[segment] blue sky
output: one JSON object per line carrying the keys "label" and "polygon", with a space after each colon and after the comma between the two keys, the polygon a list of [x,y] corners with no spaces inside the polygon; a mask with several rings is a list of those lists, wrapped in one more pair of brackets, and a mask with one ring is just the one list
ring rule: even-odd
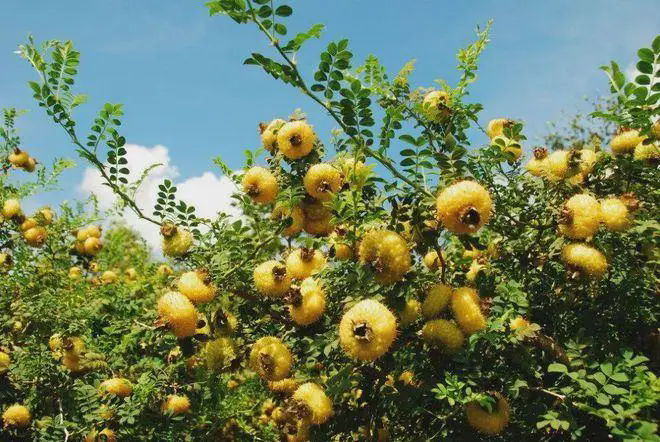
{"label": "blue sky", "polygon": [[[125,109],[123,132],[129,143],[146,146],[163,145],[180,181],[199,176],[213,168],[210,159],[220,154],[233,168],[241,167],[244,149],[258,147],[257,122],[279,116],[288,116],[295,108],[302,107],[324,140],[335,125],[312,102],[293,89],[271,79],[257,68],[241,64],[251,51],[273,54],[263,38],[253,26],[237,25],[225,17],[209,17],[202,1],[148,0],[121,0],[48,2],[6,1],[0,23],[0,107],[13,106],[30,111],[19,122],[26,150],[46,163],[56,156],[74,157],[73,149],[65,136],[34,103],[26,81],[35,78],[29,66],[13,53],[30,32],[37,39],[72,39],[82,55],[77,91],[89,94],[91,100],[77,111],[80,129],[86,128],[101,105],[107,101],[124,103]],[[444,78],[454,85],[458,75],[455,66],[455,51],[472,40],[475,25],[494,19],[491,42],[481,61],[478,80],[471,89],[471,99],[486,106],[481,115],[484,124],[492,117],[506,116],[525,120],[531,142],[544,133],[547,121],[560,120],[562,113],[584,109],[584,97],[595,97],[607,93],[606,77],[597,68],[615,58],[623,68],[633,62],[637,48],[648,45],[660,30],[657,1],[454,1],[418,0],[413,2],[336,0],[330,1],[310,0],[290,2],[296,11],[287,24],[291,35],[319,22],[327,24],[321,39],[306,46],[298,58],[301,69],[310,78],[318,63],[317,54],[330,41],[349,37],[351,50],[359,62],[373,52],[393,76],[408,59],[417,59],[412,85],[431,87],[435,78]],[[84,163],[62,176],[63,191],[40,197],[54,204],[58,199],[79,197]],[[486,139],[474,139],[472,144],[480,144]]]}

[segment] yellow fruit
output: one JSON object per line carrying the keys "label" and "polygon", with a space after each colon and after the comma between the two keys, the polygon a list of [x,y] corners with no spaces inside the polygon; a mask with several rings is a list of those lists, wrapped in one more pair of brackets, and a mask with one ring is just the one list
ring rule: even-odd
{"label": "yellow fruit", "polygon": [[432,91],[425,95],[422,104],[426,116],[431,120],[435,122],[443,122],[451,115],[450,102],[450,98],[446,91]]}
{"label": "yellow fruit", "polygon": [[485,272],[487,267],[485,264],[481,263],[479,259],[473,259],[473,260],[467,273],[466,274],[466,280],[472,283],[476,281],[477,277],[480,272]]}
{"label": "yellow fruit", "polygon": [[498,136],[502,136],[505,126],[511,123],[511,120],[504,118],[494,119],[489,121],[487,128],[487,132],[488,136],[491,140]]}
{"label": "yellow fruit", "polygon": [[198,313],[194,306],[188,298],[180,293],[176,292],[168,292],[161,297],[158,302],[158,312],[160,316],[168,322],[174,334],[178,337],[185,337],[194,335],[197,327],[198,319]]}
{"label": "yellow fruit", "polygon": [[581,151],[577,150],[557,150],[547,157],[547,163],[550,174],[556,179],[566,179],[572,177],[580,172],[580,165]]}
{"label": "yellow fruit", "polygon": [[25,167],[29,159],[28,153],[19,149],[15,149],[15,151],[9,155],[7,159],[11,163],[13,167],[17,168],[21,168]]}
{"label": "yellow fruit", "polygon": [[603,200],[600,204],[603,223],[608,230],[615,231],[624,231],[630,226],[631,222],[628,209],[624,202],[618,198],[610,198]]}
{"label": "yellow fruit", "polygon": [[607,268],[607,262],[606,258],[601,252],[594,248],[581,243],[566,244],[562,250],[561,257],[562,261],[570,268],[574,268],[592,278],[598,278],[606,272]]}
{"label": "yellow fruit", "polygon": [[0,271],[6,270],[10,268],[11,268],[13,261],[12,256],[7,253],[3,252],[0,252]]}
{"label": "yellow fruit", "polygon": [[422,336],[425,342],[430,346],[439,348],[450,354],[456,352],[462,347],[464,340],[464,335],[460,328],[452,321],[441,319],[435,319],[427,322],[422,329]]}
{"label": "yellow fruit", "polygon": [[334,413],[332,401],[328,397],[320,386],[314,383],[307,382],[298,387],[293,396],[293,399],[305,407],[309,414],[310,421],[314,424],[319,425],[327,422]]}
{"label": "yellow fruit", "polygon": [[189,271],[182,274],[177,281],[177,288],[179,292],[195,303],[203,303],[212,300],[216,294],[216,290],[214,286],[206,281],[208,277],[208,273],[197,270],[195,271]]}
{"label": "yellow fruit", "polygon": [[7,353],[0,351],[0,375],[3,375],[9,371],[9,367],[11,363],[11,361],[10,357]]}
{"label": "yellow fruit", "polygon": [[222,337],[208,342],[205,347],[206,365],[212,371],[218,372],[229,367],[231,363],[237,356],[236,349],[232,340],[227,337]]}
{"label": "yellow fruit", "polygon": [[319,272],[326,266],[326,260],[322,253],[318,250],[303,248],[294,250],[289,256],[286,261],[286,273],[292,278],[302,280]]}
{"label": "yellow fruit", "polygon": [[91,236],[86,239],[83,245],[84,250],[84,254],[90,256],[95,256],[101,250],[102,246],[101,240],[96,237]]}
{"label": "yellow fruit", "polygon": [[87,227],[87,233],[89,237],[100,238],[102,234],[102,228],[99,226],[95,225],[91,225]]}
{"label": "yellow fruit", "polygon": [[116,273],[113,271],[109,270],[102,272],[101,278],[101,282],[104,284],[111,284],[117,281],[118,278]]}
{"label": "yellow fruit", "polygon": [[533,158],[527,163],[526,168],[530,174],[538,177],[547,176],[549,173],[549,169],[547,149],[540,147],[534,149],[533,154]]}
{"label": "yellow fruit", "polygon": [[265,204],[273,202],[277,196],[278,190],[278,183],[276,178],[271,171],[262,167],[254,166],[245,173],[242,180],[243,190],[251,197],[254,202]]}
{"label": "yellow fruit", "polygon": [[27,219],[21,224],[20,229],[20,230],[24,232],[30,229],[38,226],[37,220],[35,218],[31,217]]}
{"label": "yellow fruit", "polygon": [[322,236],[326,236],[332,232],[334,225],[332,224],[330,216],[319,220],[305,219],[304,225],[304,229],[308,234],[313,235]]}
{"label": "yellow fruit", "polygon": [[263,147],[269,152],[273,152],[277,150],[277,134],[279,130],[286,122],[281,119],[275,119],[270,122],[265,128],[261,134],[261,139]]}
{"label": "yellow fruit", "polygon": [[41,221],[44,225],[49,225],[52,223],[54,216],[52,210],[48,207],[44,207],[39,210],[36,215]]}
{"label": "yellow fruit", "polygon": [[178,415],[183,414],[188,412],[191,406],[190,401],[187,396],[183,395],[169,395],[162,405],[162,411],[165,413],[169,413],[174,415]]}
{"label": "yellow fruit", "polygon": [[524,318],[522,316],[518,316],[518,317],[511,319],[509,323],[509,326],[511,330],[515,330],[527,327],[530,325],[529,321],[528,321]]}
{"label": "yellow fruit", "polygon": [[613,154],[616,155],[628,153],[632,153],[637,145],[644,141],[645,137],[639,135],[639,130],[627,130],[620,133],[614,137],[611,141],[611,146]]}
{"label": "yellow fruit", "polygon": [[93,272],[97,272],[99,269],[98,263],[94,262],[90,262],[89,265],[89,271]]}
{"label": "yellow fruit", "polygon": [[319,283],[312,278],[306,278],[302,283],[300,289],[300,294],[299,299],[295,299],[289,307],[290,316],[296,324],[305,326],[313,323],[319,320],[325,310],[325,295]]}
{"label": "yellow fruit", "polygon": [[581,149],[580,152],[580,160],[579,167],[581,174],[586,175],[590,174],[593,169],[600,158],[600,155],[596,152],[590,149]]}
{"label": "yellow fruit", "polygon": [[29,157],[25,165],[24,166],[24,170],[27,172],[33,172],[36,168],[37,162],[34,158],[30,157]]}
{"label": "yellow fruit", "polygon": [[281,380],[288,377],[292,363],[292,356],[288,348],[276,337],[268,336],[260,339],[253,344],[250,354],[250,364],[251,368],[258,372],[261,377],[268,380],[273,381]]}
{"label": "yellow fruit", "polygon": [[128,280],[133,281],[137,279],[137,272],[134,267],[133,269],[132,267],[125,270],[124,273],[125,276]]}
{"label": "yellow fruit", "polygon": [[68,276],[69,278],[73,280],[75,280],[80,279],[81,275],[81,269],[78,267],[72,267],[69,269]]}
{"label": "yellow fruit", "polygon": [[163,253],[168,256],[177,257],[184,255],[188,251],[192,244],[193,238],[191,232],[179,227],[175,227],[175,231],[169,236],[163,236],[162,245]]}
{"label": "yellow fruit", "polygon": [[267,296],[278,298],[284,296],[289,289],[291,284],[291,276],[288,274],[285,266],[274,260],[270,260],[259,265],[254,269],[253,278],[256,289],[261,293]]}
{"label": "yellow fruit", "polygon": [[101,432],[97,432],[94,428],[85,436],[84,442],[116,442],[117,440],[115,433],[110,428],[104,428]]}
{"label": "yellow fruit", "polygon": [[4,201],[1,212],[2,217],[6,219],[11,219],[15,216],[19,214],[21,209],[19,200],[15,199],[8,199]]}
{"label": "yellow fruit", "polygon": [[461,181],[444,189],[438,196],[436,200],[436,205],[437,217],[448,230],[456,234],[475,233],[484,225],[489,221],[491,215],[493,203],[487,190],[479,184],[473,181]]}
{"label": "yellow fruit", "polygon": [[29,425],[31,419],[31,415],[29,411],[25,406],[19,404],[15,404],[8,407],[3,413],[2,418],[4,422],[4,427],[17,427],[21,428]]}
{"label": "yellow fruit", "polygon": [[291,378],[287,378],[277,381],[269,381],[268,384],[270,391],[288,394],[293,394],[298,387],[298,383],[295,379]]}
{"label": "yellow fruit", "polygon": [[158,266],[157,270],[157,274],[160,276],[164,276],[171,275],[173,272],[172,268],[168,265],[164,264],[162,264]]}
{"label": "yellow fruit", "polygon": [[562,209],[559,229],[562,234],[570,238],[577,239],[584,239],[593,235],[599,229],[601,218],[601,207],[597,200],[592,196],[588,194],[577,194],[572,197],[564,204],[564,208]]}
{"label": "yellow fruit", "polygon": [[331,165],[326,163],[320,163],[310,167],[306,173],[304,179],[304,186],[307,193],[313,197],[320,201],[326,201],[332,199],[333,195],[341,189],[342,183],[340,171]]}
{"label": "yellow fruit", "polygon": [[464,333],[471,334],[486,328],[487,322],[480,309],[478,294],[473,288],[463,287],[453,291],[451,298],[451,307],[456,321]]}
{"label": "yellow fruit", "polygon": [[388,308],[376,300],[368,299],[359,302],[343,315],[339,327],[339,333],[340,343],[345,352],[351,357],[355,359],[368,361],[377,359],[387,351],[395,339],[397,330],[396,318]]}
{"label": "yellow fruit", "polygon": [[644,161],[651,163],[657,163],[660,159],[660,147],[657,143],[653,143],[647,144],[640,143],[635,147],[633,156],[635,160]]}
{"label": "yellow fruit", "polygon": [[371,173],[372,167],[370,166],[366,166],[362,161],[356,160],[352,157],[344,157],[336,161],[343,177],[343,182],[348,183],[353,187],[360,189],[366,184],[368,178]]}
{"label": "yellow fruit", "polygon": [[102,393],[114,395],[120,397],[126,397],[131,395],[133,388],[131,384],[127,379],[123,378],[110,378],[100,384],[100,389]]}
{"label": "yellow fruit", "polygon": [[395,232],[387,230],[373,230],[366,233],[361,242],[358,250],[360,263],[364,265],[370,265],[374,272],[377,280],[383,284],[392,284],[402,279],[405,274],[410,269],[411,263],[411,258],[409,248],[406,242],[400,235]]}
{"label": "yellow fruit", "polygon": [[285,124],[280,128],[277,134],[277,144],[280,152],[286,157],[290,159],[299,159],[309,154],[314,146],[316,140],[316,136],[313,131],[312,127],[303,119],[298,121],[292,121]]}
{"label": "yellow fruit", "polygon": [[335,254],[335,258],[340,261],[344,261],[349,260],[353,258],[353,250],[348,244],[340,243],[335,243],[334,246]]}
{"label": "yellow fruit", "polygon": [[432,284],[427,290],[427,295],[423,302],[421,309],[422,314],[425,319],[431,319],[439,315],[447,306],[451,298],[452,290],[448,285],[442,284]]}
{"label": "yellow fruit", "polygon": [[492,435],[500,433],[505,428],[508,423],[510,415],[510,407],[508,401],[500,393],[490,393],[496,399],[496,403],[493,407],[492,413],[482,407],[477,400],[466,404],[466,413],[468,422],[473,428],[482,433]]}
{"label": "yellow fruit", "polygon": [[398,313],[400,321],[399,321],[402,328],[406,328],[417,320],[420,314],[421,307],[419,301],[413,298],[406,301],[403,308]]}
{"label": "yellow fruit", "polygon": [[437,270],[440,266],[441,262],[439,258],[438,252],[436,250],[432,250],[425,254],[423,259],[423,263],[429,270],[433,271]]}
{"label": "yellow fruit", "polygon": [[29,246],[34,247],[40,247],[44,244],[47,239],[48,235],[46,230],[44,227],[38,226],[29,229],[25,231],[23,235],[26,242]]}
{"label": "yellow fruit", "polygon": [[298,234],[303,228],[304,222],[305,220],[303,211],[301,207],[296,206],[291,209],[281,204],[277,204],[272,213],[272,218],[275,220],[283,220],[287,218],[291,218],[291,225],[282,230],[282,235],[289,237]]}

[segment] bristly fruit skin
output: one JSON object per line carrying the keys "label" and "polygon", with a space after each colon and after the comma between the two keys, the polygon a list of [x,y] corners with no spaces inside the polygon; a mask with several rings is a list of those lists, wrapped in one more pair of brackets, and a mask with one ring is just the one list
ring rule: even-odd
{"label": "bristly fruit skin", "polygon": [[432,121],[440,123],[446,120],[451,115],[450,104],[450,98],[446,91],[432,91],[425,95],[422,105],[426,116]]}
{"label": "bristly fruit skin", "polygon": [[267,126],[264,130],[261,135],[261,139],[263,147],[268,151],[272,153],[277,150],[277,134],[279,130],[286,122],[285,120],[281,119],[273,119]]}
{"label": "bristly fruit skin", "polygon": [[19,404],[15,404],[8,407],[4,412],[2,416],[2,419],[6,427],[16,427],[21,428],[25,427],[29,425],[31,419],[31,415],[29,411],[25,406]]}
{"label": "bristly fruit skin", "polygon": [[451,306],[455,319],[464,333],[471,334],[484,329],[487,327],[487,322],[481,311],[479,303],[479,295],[473,288],[463,287],[455,290],[452,294]]}
{"label": "bristly fruit skin", "polygon": [[473,428],[482,433],[490,435],[498,434],[505,428],[509,421],[510,415],[510,407],[508,401],[500,393],[491,393],[497,400],[492,413],[490,413],[480,405],[478,401],[469,402],[466,406],[466,413],[468,422]]}
{"label": "bristly fruit skin", "polygon": [[516,330],[525,327],[529,326],[531,324],[526,319],[521,316],[517,316],[519,317],[514,318],[509,321],[509,326],[511,330]]}
{"label": "bristly fruit skin", "polygon": [[23,235],[26,242],[29,246],[37,248],[43,245],[47,239],[48,235],[47,231],[43,226],[38,226],[29,229],[24,232]]}
{"label": "bristly fruit skin", "polygon": [[311,235],[325,236],[331,233],[334,227],[331,221],[331,212],[328,207],[324,206],[322,202],[311,198],[304,200],[302,207],[305,219],[304,222],[304,230]]}
{"label": "bristly fruit skin", "polygon": [[222,337],[208,341],[204,349],[204,354],[206,361],[207,368],[212,371],[219,372],[229,367],[231,363],[237,356],[235,346],[232,340],[228,337]]}
{"label": "bristly fruit skin", "polygon": [[629,212],[627,207],[621,199],[617,198],[608,198],[600,202],[600,204],[602,215],[602,222],[608,230],[618,232],[624,231],[630,227],[631,221]]}
{"label": "bristly fruit skin", "polygon": [[180,227],[177,227],[176,231],[171,237],[164,237],[162,241],[162,248],[165,255],[173,257],[179,257],[187,253],[191,246],[193,241],[192,233]]}
{"label": "bristly fruit skin", "polygon": [[326,304],[325,295],[319,282],[310,277],[305,279],[302,283],[300,289],[301,299],[299,304],[294,304],[289,306],[289,310],[291,318],[296,324],[304,326],[317,322],[322,316],[325,310]]}
{"label": "bristly fruit skin", "polygon": [[548,170],[551,174],[547,176],[552,180],[565,179],[572,177],[580,172],[579,161],[576,161],[574,165],[570,162],[572,157],[577,155],[575,151],[559,150],[554,152],[547,157],[547,162]]}
{"label": "bristly fruit skin", "polygon": [[397,330],[396,317],[384,304],[372,299],[367,299],[359,302],[343,315],[339,327],[339,333],[340,343],[345,352],[351,357],[358,360],[369,361],[379,358],[390,348],[396,336]]}
{"label": "bristly fruit skin", "polygon": [[100,384],[100,388],[103,393],[110,394],[120,397],[126,397],[131,395],[133,389],[131,383],[127,379],[123,378],[112,378],[105,381]]}
{"label": "bristly fruit skin", "polygon": [[198,271],[190,271],[182,274],[177,281],[177,288],[179,292],[195,303],[203,303],[211,301],[215,297],[216,293],[215,287],[204,282],[205,274]]}
{"label": "bristly fruit skin", "polygon": [[436,199],[436,207],[437,217],[444,227],[453,233],[458,234],[475,233],[483,226],[488,223],[491,216],[493,205],[489,192],[477,182],[465,180],[449,186],[442,191]]}
{"label": "bristly fruit skin", "polygon": [[425,319],[431,319],[437,316],[446,308],[450,301],[452,292],[451,287],[445,284],[432,284],[427,290],[427,294],[422,305],[422,314]]}
{"label": "bristly fruit skin", "polygon": [[440,258],[436,250],[431,250],[425,254],[424,259],[423,257],[423,262],[426,268],[431,271],[435,271],[438,270],[441,264]]}
{"label": "bristly fruit skin", "polygon": [[160,316],[168,322],[175,336],[180,337],[186,337],[194,335],[197,327],[198,317],[198,313],[195,307],[187,297],[180,293],[172,291],[164,294],[158,301],[158,312]]}
{"label": "bristly fruit skin", "polygon": [[264,295],[275,298],[283,297],[289,289],[291,285],[291,277],[286,270],[286,267],[277,261],[271,260],[258,265],[253,272],[253,278],[256,289]]}
{"label": "bristly fruit skin", "polygon": [[287,378],[277,381],[269,381],[268,386],[271,391],[281,393],[285,393],[289,395],[293,394],[299,385],[295,379],[291,378]]}
{"label": "bristly fruit skin", "polygon": [[0,351],[0,376],[3,375],[9,371],[9,367],[11,363],[11,361],[10,357],[7,353]]}
{"label": "bristly fruit skin", "polygon": [[570,267],[576,268],[591,278],[599,278],[606,272],[608,264],[605,255],[601,252],[594,248],[581,243],[566,244],[562,250],[561,257],[562,261]]}
{"label": "bristly fruit skin", "polygon": [[612,138],[611,143],[611,148],[614,155],[618,155],[633,152],[637,145],[644,141],[645,137],[640,135],[638,130],[628,130],[619,134]]}
{"label": "bristly fruit skin", "polygon": [[307,193],[313,197],[320,201],[327,201],[332,199],[333,195],[341,189],[342,183],[341,175],[339,170],[330,164],[326,163],[319,163],[311,166],[306,173],[304,179],[304,186]]}
{"label": "bristly fruit skin", "polygon": [[301,207],[297,206],[290,209],[281,204],[277,204],[272,213],[272,219],[277,220],[282,220],[289,217],[292,219],[291,225],[285,228],[281,233],[283,236],[290,237],[295,235],[301,232],[303,228],[305,220],[304,213]]}
{"label": "bristly fruit skin", "polygon": [[271,381],[277,381],[288,377],[292,363],[292,356],[288,348],[278,338],[271,336],[259,338],[252,346],[249,359],[251,368],[259,373],[262,378]]}
{"label": "bristly fruit skin", "polygon": [[498,118],[489,121],[487,128],[487,135],[492,141],[495,137],[503,135],[504,126],[509,120],[505,118]]}
{"label": "bristly fruit skin", "polygon": [[1,214],[3,218],[7,219],[11,219],[15,216],[19,214],[21,210],[20,202],[16,199],[6,199],[3,204]]}
{"label": "bristly fruit skin", "polygon": [[435,319],[427,322],[422,329],[422,336],[425,342],[430,346],[439,348],[450,354],[454,353],[462,347],[464,340],[464,335],[461,330],[454,322],[442,319]]}
{"label": "bristly fruit skin", "polygon": [[293,399],[302,403],[311,411],[311,415],[310,419],[313,424],[320,425],[328,421],[334,414],[332,401],[325,393],[321,387],[314,383],[309,382],[303,384],[298,387],[293,395]]}
{"label": "bristly fruit skin", "polygon": [[[110,428],[106,428],[99,432],[94,429],[89,432],[85,437],[84,442],[99,442],[103,440],[107,442],[116,442],[117,440],[115,433]],[[101,437],[104,436],[104,438]]]}
{"label": "bristly fruit skin", "polygon": [[169,395],[162,405],[162,411],[177,415],[183,414],[188,412],[191,406],[190,401],[187,396],[183,395]]}
{"label": "bristly fruit skin", "polygon": [[419,318],[420,314],[421,306],[418,300],[413,298],[409,298],[406,302],[403,307],[398,313],[400,321],[400,327],[405,328],[412,324]]}
{"label": "bristly fruit skin", "polygon": [[601,218],[601,208],[597,199],[588,194],[577,194],[570,198],[564,205],[567,217],[559,226],[560,233],[572,239],[585,239],[592,236],[599,229]]}
{"label": "bristly fruit skin", "polygon": [[266,204],[272,203],[276,198],[279,188],[277,180],[271,171],[265,168],[258,166],[254,166],[247,171],[243,177],[242,183],[244,192],[248,194],[253,201],[257,203]]}
{"label": "bristly fruit skin", "polygon": [[633,157],[636,160],[640,161],[644,161],[650,164],[657,164],[660,160],[660,146],[656,141],[655,143],[643,144],[645,143],[640,143],[635,147]]}
{"label": "bristly fruit skin", "polygon": [[287,273],[292,278],[302,280],[319,272],[326,266],[326,260],[321,250],[295,249],[288,257],[286,261],[286,267]]}
{"label": "bristly fruit skin", "polygon": [[405,240],[398,233],[388,230],[372,230],[365,234],[360,244],[358,253],[361,265],[371,265],[374,271],[376,279],[382,284],[393,284],[402,279],[406,272],[410,269],[411,263],[411,259],[409,247]]}
{"label": "bristly fruit skin", "polygon": [[283,125],[279,130],[277,136],[277,145],[280,152],[287,158],[293,160],[301,158],[309,154],[313,148],[316,138],[312,126],[303,120],[289,122]]}

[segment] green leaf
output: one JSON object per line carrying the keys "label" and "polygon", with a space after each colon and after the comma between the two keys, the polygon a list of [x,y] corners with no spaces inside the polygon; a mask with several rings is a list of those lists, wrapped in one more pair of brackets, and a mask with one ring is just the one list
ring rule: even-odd
{"label": "green leaf", "polygon": [[637,53],[640,60],[645,61],[651,63],[653,63],[654,58],[654,54],[652,50],[648,48],[640,48]]}
{"label": "green leaf", "polygon": [[652,44],[653,52],[654,50],[655,54],[660,54],[660,35],[657,35]]}
{"label": "green leaf", "polygon": [[627,382],[629,379],[627,375],[624,373],[619,372],[612,374],[611,379],[617,382]]}
{"label": "green leaf", "polygon": [[282,5],[278,7],[277,7],[275,11],[275,14],[282,17],[287,17],[291,15],[293,11],[293,10],[290,6],[286,5]]}
{"label": "green leaf", "polygon": [[644,61],[639,61],[636,65],[638,71],[645,74],[652,74],[653,72],[653,67],[651,63]]}
{"label": "green leaf", "polygon": [[596,397],[596,402],[601,405],[608,405],[610,402],[610,398],[602,393],[598,393]]}
{"label": "green leaf", "polygon": [[608,362],[600,365],[600,368],[603,373],[609,377],[612,373],[612,364]]}
{"label": "green leaf", "polygon": [[612,384],[608,384],[603,387],[603,390],[607,393],[611,395],[623,395],[628,393],[628,390],[619,387]]}
{"label": "green leaf", "polygon": [[563,364],[557,363],[553,363],[548,366],[548,372],[551,373],[555,373],[553,372],[560,373],[567,373],[568,371],[567,367]]}
{"label": "green leaf", "polygon": [[648,75],[637,75],[639,76],[635,77],[635,81],[637,84],[644,85],[649,85],[650,83],[650,79]]}
{"label": "green leaf", "polygon": [[287,29],[284,24],[278,23],[274,25],[275,32],[276,32],[281,35],[286,35],[287,31]]}

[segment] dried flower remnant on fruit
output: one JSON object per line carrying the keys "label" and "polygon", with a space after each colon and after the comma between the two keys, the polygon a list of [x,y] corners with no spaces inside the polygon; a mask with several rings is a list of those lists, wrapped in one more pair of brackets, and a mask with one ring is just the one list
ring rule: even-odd
{"label": "dried flower remnant on fruit", "polygon": [[436,209],[438,220],[442,222],[443,226],[453,233],[458,234],[475,233],[483,226],[488,223],[491,216],[493,204],[489,193],[484,187],[473,181],[461,181],[446,188],[440,193],[436,199]]}

